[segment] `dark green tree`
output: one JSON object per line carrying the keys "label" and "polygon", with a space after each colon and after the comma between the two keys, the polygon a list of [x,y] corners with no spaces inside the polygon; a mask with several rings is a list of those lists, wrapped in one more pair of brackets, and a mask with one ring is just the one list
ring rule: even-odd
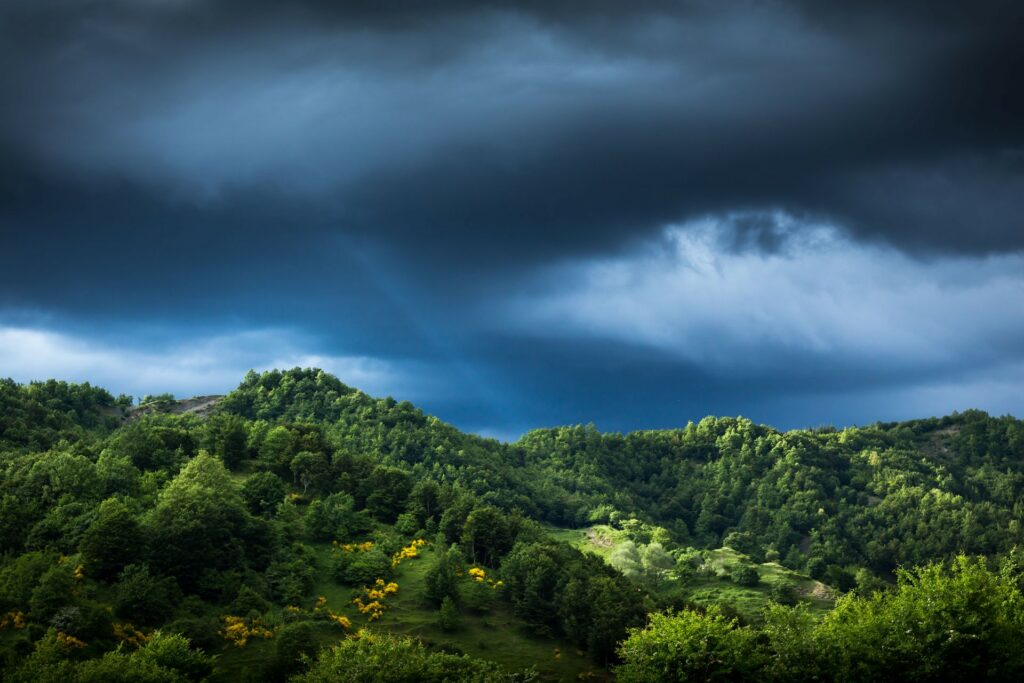
{"label": "dark green tree", "polygon": [[111,498],[101,502],[95,519],[85,532],[79,547],[87,574],[102,580],[109,580],[117,576],[125,566],[146,556],[145,538],[141,526],[130,510],[119,499]]}
{"label": "dark green tree", "polygon": [[437,620],[438,625],[443,631],[450,632],[458,630],[461,624],[461,620],[458,609],[453,599],[449,596],[445,596],[438,611]]}
{"label": "dark green tree", "polygon": [[250,512],[255,515],[268,518],[272,517],[278,506],[287,494],[287,485],[276,475],[271,472],[258,472],[248,477],[242,485],[241,494]]}
{"label": "dark green tree", "polygon": [[459,598],[458,574],[462,568],[461,552],[454,546],[445,551],[440,551],[434,564],[427,573],[425,580],[425,597],[430,604],[439,607],[447,597],[454,602],[458,602]]}

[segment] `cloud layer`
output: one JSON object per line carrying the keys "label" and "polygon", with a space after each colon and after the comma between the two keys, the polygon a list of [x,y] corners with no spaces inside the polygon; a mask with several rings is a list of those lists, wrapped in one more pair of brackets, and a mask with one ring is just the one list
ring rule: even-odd
{"label": "cloud layer", "polygon": [[0,326],[0,353],[6,374],[21,382],[53,377],[70,381],[101,383],[112,390],[139,398],[145,395],[170,392],[180,397],[201,394],[225,393],[239,383],[247,369],[265,370],[275,368],[320,367],[341,377],[367,392],[385,394],[395,390],[396,377],[393,369],[386,363],[373,358],[325,356],[303,353],[292,336],[278,331],[251,331],[222,336],[182,340],[168,348],[148,349],[97,342],[69,334],[31,327]]}
{"label": "cloud layer", "polygon": [[[762,216],[740,215],[704,219],[666,229],[663,240],[625,255],[561,267],[546,275],[542,294],[513,304],[533,329],[599,336],[648,345],[728,374],[759,372],[765,354],[844,359],[848,363],[875,367],[884,372],[922,368],[948,369],[1000,360],[1024,347],[1024,320],[1019,316],[1024,302],[1024,253],[982,258],[942,257],[922,262],[886,246],[858,244],[830,227],[801,225],[785,214]],[[761,231],[751,239],[755,223]]]}
{"label": "cloud layer", "polygon": [[[121,349],[140,368],[172,359],[163,378],[190,377],[197,387],[216,385],[214,361],[197,374],[179,352],[193,339],[222,339],[222,349],[259,330],[282,330],[281,349],[248,356],[254,365],[303,357],[377,359],[395,373],[382,389],[437,397],[431,407],[461,424],[506,434],[528,424],[597,419],[616,427],[667,425],[708,412],[748,412],[790,426],[811,419],[806,397],[816,392],[836,405],[834,421],[861,419],[879,387],[917,397],[929,381],[956,387],[1020,363],[1020,255],[1024,249],[1024,42],[1024,5],[1018,2],[864,2],[846,7],[801,0],[727,3],[706,0],[613,2],[250,2],[243,12],[226,0],[155,2],[16,1],[0,6],[0,237],[0,323],[64,338],[43,346],[54,362],[33,364],[12,340],[0,358],[0,374],[67,370],[68,348]],[[96,378],[124,379],[112,360]]]}

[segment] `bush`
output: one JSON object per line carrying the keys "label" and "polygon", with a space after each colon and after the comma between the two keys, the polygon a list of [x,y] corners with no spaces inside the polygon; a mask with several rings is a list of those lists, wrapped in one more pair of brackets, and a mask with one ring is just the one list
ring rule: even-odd
{"label": "bush", "polygon": [[438,652],[428,652],[421,642],[410,638],[386,634],[373,634],[344,641],[322,654],[318,662],[307,672],[292,679],[293,683],[322,683],[326,681],[344,681],[348,683],[405,683],[409,681],[420,683],[496,683],[517,680],[514,675],[506,673],[495,663],[473,658]]}
{"label": "bush", "polygon": [[746,532],[733,531],[726,535],[722,542],[724,546],[728,547],[750,556],[757,555],[760,549],[756,539],[752,533]]}
{"label": "bush", "polygon": [[462,604],[469,610],[478,614],[484,614],[490,612],[496,599],[496,591],[489,583],[485,582],[469,581],[466,586],[461,587],[460,594]]}
{"label": "bush", "polygon": [[318,646],[313,626],[309,622],[303,621],[285,625],[275,635],[275,657],[273,665],[273,672],[277,678],[282,679],[302,669],[302,656],[312,657],[316,653]]}
{"label": "bush", "polygon": [[972,559],[960,555],[949,568],[936,564],[912,571],[899,571],[897,591],[876,592],[869,597],[843,596],[817,629],[817,638],[839,680],[948,680],[963,681],[986,680],[1020,680],[1024,672],[1024,652],[1019,645],[1024,639],[1024,599],[1013,576],[988,571],[983,558]]}
{"label": "bush", "polygon": [[338,552],[334,553],[332,573],[337,582],[352,585],[367,585],[379,578],[387,579],[391,573],[391,559],[378,548],[363,552]]}
{"label": "bush", "polygon": [[1019,681],[1024,673],[1024,598],[1017,584],[1021,574],[1008,565],[1001,573],[988,570],[984,558],[971,559],[960,555],[950,566],[936,565],[898,573],[898,588],[864,597],[853,593],[843,596],[823,620],[817,620],[805,606],[787,607],[770,604],[761,628],[742,627],[713,608],[705,614],[689,611],[653,615],[647,628],[633,630],[619,648],[624,664],[616,670],[622,683],[668,680],[827,681]]}
{"label": "bush", "polygon": [[187,638],[178,634],[155,631],[146,644],[133,656],[143,661],[151,662],[157,666],[176,672],[191,681],[200,681],[209,676],[213,669],[211,658],[191,648],[191,644]]}
{"label": "bush", "polygon": [[456,602],[459,598],[458,574],[462,565],[461,553],[456,546],[452,546],[448,551],[439,553],[436,562],[426,575],[425,597],[429,603],[439,607],[447,597]]}
{"label": "bush", "polygon": [[447,632],[455,631],[459,628],[461,620],[459,613],[454,601],[449,597],[445,596],[438,611],[438,626],[443,630]]}
{"label": "bush", "polygon": [[790,606],[795,605],[798,601],[798,595],[794,586],[787,581],[778,581],[771,586],[770,592],[770,596],[772,600],[781,605],[785,605]]}
{"label": "bush", "polygon": [[373,524],[368,514],[363,511],[354,511],[354,499],[346,493],[334,493],[322,499],[312,501],[307,509],[304,518],[307,531],[314,539],[323,541],[338,540],[347,540],[366,533],[372,528]]}
{"label": "bush", "polygon": [[262,614],[269,610],[271,606],[269,602],[261,595],[247,585],[242,584],[235,599],[230,605],[230,609],[233,614],[243,615],[247,615],[251,612]]}
{"label": "bush", "polygon": [[407,512],[399,515],[394,526],[397,531],[407,537],[415,534],[420,528],[419,522],[414,514]]}
{"label": "bush", "polygon": [[74,567],[70,560],[53,566],[42,575],[32,592],[29,602],[30,610],[35,621],[47,621],[51,618],[61,609],[72,603],[72,594],[75,588]]}
{"label": "bush", "polygon": [[189,640],[193,646],[210,653],[220,652],[224,642],[219,632],[220,624],[214,617],[193,616],[178,619],[165,626],[166,631],[180,634]]}
{"label": "bush", "polygon": [[315,583],[317,564],[315,551],[308,546],[296,543],[271,564],[265,573],[267,582],[276,598],[284,603],[293,604],[298,602],[311,591]]}
{"label": "bush", "polygon": [[624,663],[616,669],[617,680],[623,683],[650,683],[654,681],[740,680],[758,671],[760,661],[755,646],[755,633],[747,627],[739,627],[735,620],[726,619],[714,606],[704,614],[688,610],[677,613],[653,614],[647,628],[631,630],[628,638],[620,644],[619,652]]}
{"label": "bush", "polygon": [[16,558],[9,564],[0,570],[0,613],[15,609],[23,609],[29,602],[34,588],[45,573],[56,564],[56,556],[47,553],[37,552],[29,552]]}
{"label": "bush", "polygon": [[758,585],[760,581],[759,575],[756,569],[752,566],[743,564],[737,567],[732,571],[731,577],[732,581],[738,585],[743,586],[750,587]]}

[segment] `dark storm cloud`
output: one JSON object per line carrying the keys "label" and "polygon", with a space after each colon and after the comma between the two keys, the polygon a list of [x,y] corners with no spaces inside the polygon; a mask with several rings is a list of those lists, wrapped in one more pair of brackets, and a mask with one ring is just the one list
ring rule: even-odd
{"label": "dark storm cloud", "polygon": [[857,9],[822,9],[820,3],[577,3],[247,3],[245,13],[230,2],[12,3],[6,9],[3,55],[5,90],[14,96],[2,115],[7,149],[47,171],[87,183],[125,176],[156,193],[237,193],[246,204],[245,189],[312,195],[325,231],[362,234],[434,256],[523,262],[607,249],[702,213],[740,208],[780,208],[829,218],[855,232],[917,250],[998,251],[1024,247],[1021,152],[1024,109],[1017,77],[1024,67],[1019,4],[996,3],[966,10],[962,3],[858,4]]}
{"label": "dark storm cloud", "polygon": [[[595,419],[610,427],[664,424],[710,412],[749,412],[788,424],[808,422],[813,392],[877,392],[973,377],[1019,359],[1020,332],[984,315],[978,328],[941,318],[957,277],[965,293],[951,309],[963,319],[1021,291],[1014,256],[1024,250],[1024,47],[1021,3],[632,2],[247,2],[168,0],[105,2],[18,0],[0,5],[0,324],[56,328],[106,344],[293,327],[326,358],[388,359],[388,368],[413,367],[433,385],[433,408],[475,426]],[[737,275],[724,283],[710,269],[694,281],[679,276],[695,266],[673,252],[680,233],[713,222],[718,268]],[[858,272],[802,246],[821,225],[837,228],[833,249],[848,249]],[[830,295],[860,316],[851,325],[813,298],[796,296],[836,277],[846,279]],[[959,367],[948,356],[912,361],[946,334],[953,349],[980,349]],[[48,348],[73,360],[116,357],[60,338]],[[894,308],[882,304],[918,281],[932,287]],[[713,355],[721,347],[749,361],[731,373]],[[808,320],[772,306],[790,296],[806,304]],[[645,307],[659,313],[622,330],[623,312]],[[722,311],[704,311],[693,291],[722,296]],[[925,334],[900,329],[900,317],[917,311]],[[916,276],[888,280],[879,260]],[[227,343],[204,343],[213,368]],[[851,397],[839,417],[866,416]],[[867,270],[881,285],[863,288],[856,279]],[[252,350],[253,365],[279,358]],[[743,325],[718,324],[738,311]],[[779,318],[801,334],[778,332]],[[599,282],[613,262],[613,285]],[[961,269],[960,259],[991,265]],[[9,349],[31,333],[10,335]],[[767,310],[745,310],[753,298]]]}

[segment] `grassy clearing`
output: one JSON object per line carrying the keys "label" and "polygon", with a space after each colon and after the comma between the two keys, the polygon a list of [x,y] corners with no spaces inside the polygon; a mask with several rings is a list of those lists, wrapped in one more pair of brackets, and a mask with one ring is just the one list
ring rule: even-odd
{"label": "grassy clearing", "polygon": [[608,556],[612,553],[617,545],[628,538],[624,531],[618,530],[608,525],[595,525],[584,529],[570,529],[554,527],[546,527],[548,534],[557,540],[565,542],[582,551],[594,553],[607,560]]}
{"label": "grassy clearing", "polygon": [[[684,585],[685,598],[690,603],[708,606],[716,604],[728,607],[749,622],[759,622],[770,600],[771,589],[776,584],[782,582],[792,585],[802,601],[807,603],[812,611],[823,615],[834,606],[834,592],[823,584],[774,562],[758,564],[742,553],[728,547],[724,547],[706,552],[707,564],[714,570],[712,574],[688,578]],[[607,560],[618,544],[627,539],[626,533],[606,525],[598,525],[583,529],[547,528],[548,533],[554,538],[566,542],[583,551],[596,554]],[[728,576],[740,565],[754,566],[760,578],[760,584],[752,587],[738,586]],[[653,586],[654,591],[679,593],[680,581],[670,579]]]}

